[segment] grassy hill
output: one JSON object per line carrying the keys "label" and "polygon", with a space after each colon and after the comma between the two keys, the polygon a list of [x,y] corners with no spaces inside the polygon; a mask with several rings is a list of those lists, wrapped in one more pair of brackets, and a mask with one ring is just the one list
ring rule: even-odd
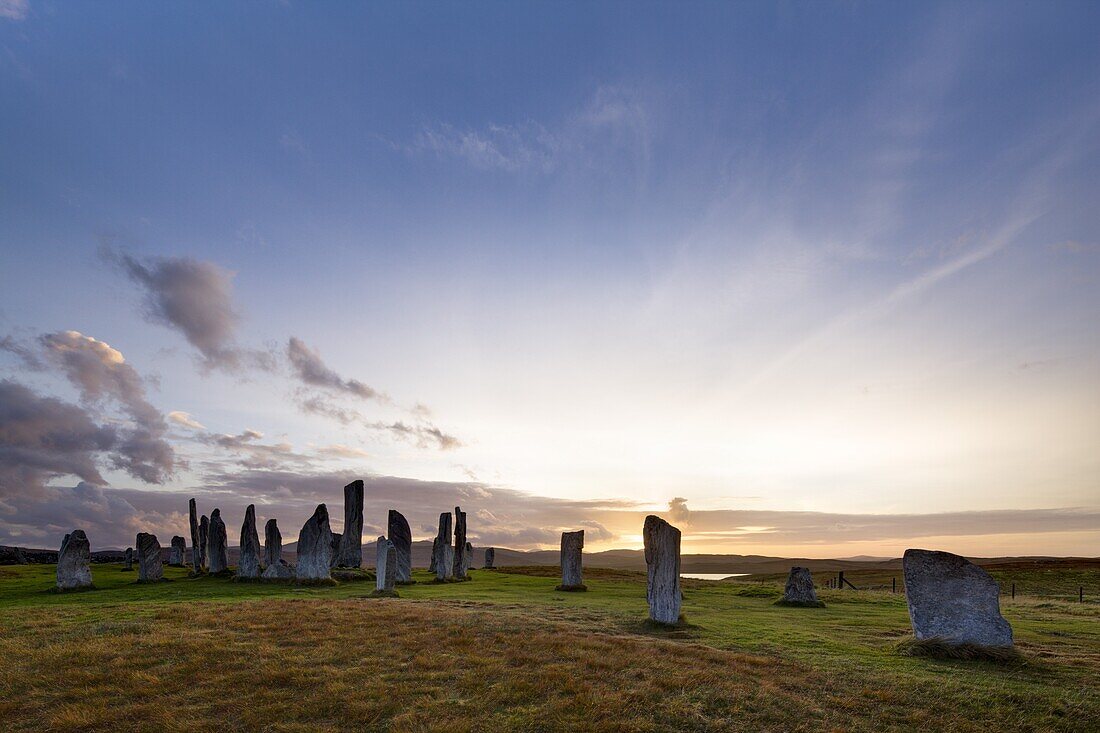
{"label": "grassy hill", "polygon": [[[557,593],[551,567],[474,572],[471,583],[403,586],[400,599],[370,599],[371,583],[351,582],[323,588],[238,583],[218,578],[189,579],[183,570],[167,569],[168,582],[141,586],[115,565],[93,565],[95,590],[70,594],[52,593],[52,565],[0,567],[0,715],[4,730],[259,730],[530,731],[891,730],[1097,730],[1100,709],[1100,570],[1060,567],[1051,572],[1089,583],[1087,603],[1025,597],[1001,602],[1024,658],[1016,663],[943,662],[900,656],[895,646],[910,633],[903,595],[870,591],[821,591],[826,609],[789,609],[771,605],[780,593],[780,581],[721,582],[685,581],[685,613],[691,627],[670,633],[647,630],[644,575],[624,570],[588,570],[589,593]],[[1005,577],[1031,577],[1031,569],[1005,570]]]}

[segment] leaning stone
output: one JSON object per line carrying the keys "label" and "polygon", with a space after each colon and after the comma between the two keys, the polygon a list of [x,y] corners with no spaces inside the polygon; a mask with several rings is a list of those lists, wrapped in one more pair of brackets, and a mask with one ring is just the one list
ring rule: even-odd
{"label": "leaning stone", "polygon": [[210,514],[207,542],[207,555],[208,569],[211,574],[217,574],[226,572],[229,566],[228,557],[227,534],[225,525],[220,514],[220,509],[216,508]]}
{"label": "leaning stone", "polygon": [[134,551],[132,547],[128,547],[124,554],[123,567],[123,571],[133,571]]}
{"label": "leaning stone", "polygon": [[495,569],[494,565],[495,559],[495,548],[486,548],[485,552],[484,569]]}
{"label": "leaning stone", "polygon": [[792,567],[787,580],[783,598],[775,605],[802,607],[825,607],[824,603],[817,598],[810,569],[803,567]]}
{"label": "leaning stone", "polygon": [[376,542],[376,584],[375,595],[395,596],[396,569],[397,565],[397,554],[394,544],[383,536],[379,536]]}
{"label": "leaning stone", "polygon": [[675,624],[679,622],[682,597],[680,585],[680,553],[681,531],[656,515],[649,515],[645,520],[643,529],[644,553],[647,566],[647,599],[650,610],[650,619],[661,624]]}
{"label": "leaning stone", "polygon": [[185,538],[177,535],[172,537],[169,557],[168,566],[181,567],[185,564],[186,544]]}
{"label": "leaning stone", "polygon": [[56,572],[56,587],[61,590],[68,590],[92,587],[92,580],[90,569],[90,544],[83,530],[75,529],[70,533],[65,535],[59,551]]}
{"label": "leaning stone", "polygon": [[275,518],[271,518],[265,523],[264,567],[268,567],[283,562],[281,535]]}
{"label": "leaning stone", "polygon": [[238,562],[236,577],[243,579],[252,579],[260,577],[260,548],[258,535],[256,527],[255,508],[250,504],[246,509],[245,519],[242,525],[240,537],[240,556]]}
{"label": "leaning stone", "polygon": [[200,519],[199,532],[199,564],[200,572],[207,567],[207,551],[209,532],[209,520],[206,515],[202,515]]}
{"label": "leaning stone", "polygon": [[161,547],[156,536],[149,533],[138,533],[136,540],[136,552],[138,560],[138,582],[155,582],[163,579],[163,571],[161,553]]}
{"label": "leaning stone", "polygon": [[468,566],[468,559],[466,553],[467,544],[466,533],[466,513],[456,506],[455,513],[453,575],[456,580],[465,580]]}
{"label": "leaning stone", "polygon": [[409,584],[413,582],[411,574],[411,562],[412,542],[411,531],[408,521],[400,512],[391,509],[388,513],[387,530],[389,540],[393,543],[396,554],[396,583],[401,584]]}
{"label": "leaning stone", "polygon": [[582,576],[582,551],[584,544],[584,530],[569,532],[563,532],[561,536],[560,561],[562,580],[556,590],[569,591],[586,591]]}
{"label": "leaning stone", "polygon": [[297,546],[297,556],[298,560],[296,576],[299,580],[314,581],[330,579],[330,574],[332,547],[332,533],[330,529],[328,512],[325,504],[318,504],[314,514],[303,526],[299,534]]}
{"label": "leaning stone", "polygon": [[344,487],[344,529],[338,550],[336,563],[339,567],[356,568],[362,566],[362,537],[364,493],[364,481],[356,480]]}
{"label": "leaning stone", "polygon": [[999,585],[986,571],[962,557],[948,552],[908,549],[903,555],[903,570],[909,615],[916,640],[937,640],[953,646],[967,644],[991,647],[1013,647],[1012,629],[999,611]]}
{"label": "leaning stone", "polygon": [[202,569],[202,554],[199,549],[200,548],[199,535],[199,525],[197,515],[196,500],[192,497],[189,501],[189,523],[192,551],[191,561],[194,573],[199,573]]}

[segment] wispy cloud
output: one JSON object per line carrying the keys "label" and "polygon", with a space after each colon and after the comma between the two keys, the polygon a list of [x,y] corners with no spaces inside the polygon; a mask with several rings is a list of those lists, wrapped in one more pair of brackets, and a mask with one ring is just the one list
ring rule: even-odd
{"label": "wispy cloud", "polygon": [[386,398],[373,388],[354,378],[345,379],[324,363],[317,351],[311,349],[299,338],[291,336],[287,345],[287,354],[294,376],[306,385],[323,388],[334,392],[347,394],[365,400],[373,399],[386,401]]}
{"label": "wispy cloud", "polygon": [[0,0],[0,18],[16,21],[20,21],[25,19],[29,13],[29,0]]}

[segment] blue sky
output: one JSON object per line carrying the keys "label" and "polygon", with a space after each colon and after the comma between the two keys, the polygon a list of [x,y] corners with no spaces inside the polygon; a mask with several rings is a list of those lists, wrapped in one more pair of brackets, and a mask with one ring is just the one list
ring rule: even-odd
{"label": "blue sky", "polygon": [[[344,476],[429,482],[445,509],[454,493],[480,512],[484,542],[556,546],[556,532],[593,520],[597,546],[636,546],[644,511],[670,512],[683,523],[688,548],[816,554],[894,553],[918,541],[955,551],[1087,553],[1100,537],[1100,216],[1100,46],[1100,11],[1094,3],[361,4],[73,4],[0,0],[0,329],[2,378],[82,408],[102,424],[126,426],[148,411],[188,414],[149,428],[177,459],[160,483],[140,481],[100,450],[98,481],[52,468],[28,487],[11,478],[0,495],[0,540],[51,543],[70,527],[15,522],[14,508],[53,507],[75,483],[102,508],[125,493],[131,523],[171,532],[176,518],[155,502],[192,494],[246,503],[309,481],[298,504],[270,504],[294,527],[310,515],[315,494],[335,502]],[[133,366],[145,390],[91,393],[59,348]],[[836,534],[837,516],[930,516],[915,537],[889,530]],[[792,540],[782,511],[820,513],[819,529]],[[1035,512],[1033,526],[1008,523],[999,512]],[[952,511],[965,513],[964,528],[938,534]],[[197,311],[164,313],[169,292]]]}

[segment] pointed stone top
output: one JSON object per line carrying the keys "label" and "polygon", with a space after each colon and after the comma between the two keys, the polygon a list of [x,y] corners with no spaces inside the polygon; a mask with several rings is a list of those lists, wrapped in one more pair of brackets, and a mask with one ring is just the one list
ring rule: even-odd
{"label": "pointed stone top", "polygon": [[210,516],[211,519],[218,518],[220,519],[220,509],[218,508],[214,508],[211,513]]}

